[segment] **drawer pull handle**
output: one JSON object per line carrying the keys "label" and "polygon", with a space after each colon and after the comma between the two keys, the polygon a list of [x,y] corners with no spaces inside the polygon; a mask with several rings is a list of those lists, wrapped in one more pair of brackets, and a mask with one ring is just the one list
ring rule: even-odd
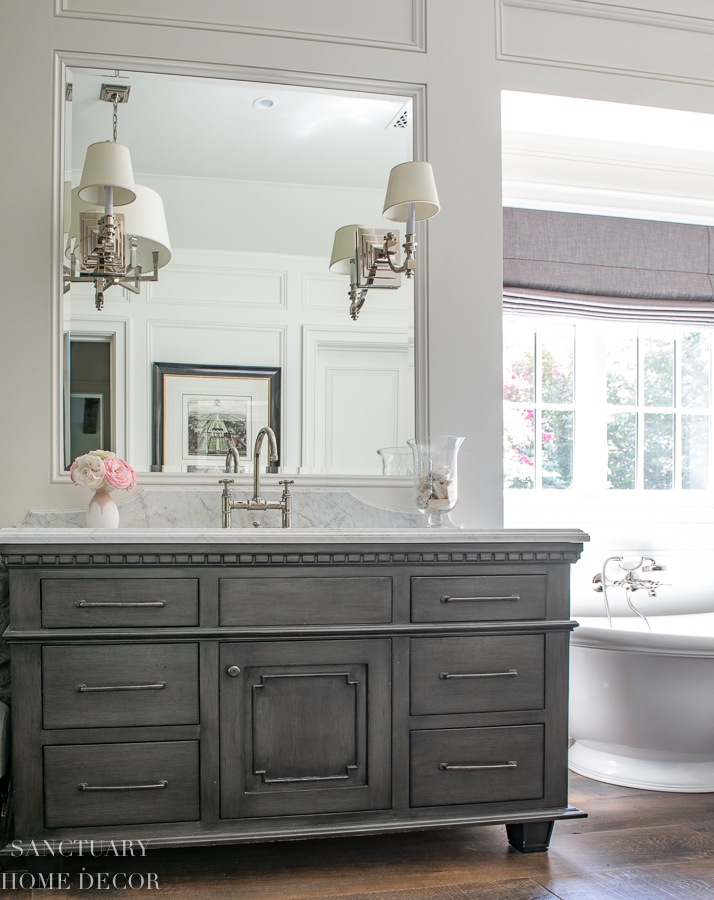
{"label": "drawer pull handle", "polygon": [[78,684],[75,688],[77,692],[97,692],[147,690],[163,690],[166,686],[166,682],[160,682],[162,683],[139,685],[93,686],[88,686],[84,684]]}
{"label": "drawer pull handle", "polygon": [[446,763],[439,763],[438,769],[444,771],[470,771],[496,769],[513,768],[517,767],[517,761],[509,761],[509,763],[485,765],[466,765],[462,766],[458,765],[453,766]]}
{"label": "drawer pull handle", "polygon": [[473,602],[496,601],[518,601],[522,598],[518,595],[511,595],[509,596],[494,596],[472,597],[459,597],[441,596],[440,601],[442,603],[457,602]]}
{"label": "drawer pull handle", "polygon": [[167,601],[139,602],[91,602],[79,600],[74,602],[77,608],[115,608],[119,607],[124,608],[138,608],[147,607],[160,608],[165,607]]}
{"label": "drawer pull handle", "polygon": [[91,786],[86,783],[79,783],[77,786],[79,791],[125,791],[142,790],[163,789],[168,786],[168,781],[164,780],[160,780],[157,784],[134,785],[110,786]]}
{"label": "drawer pull handle", "polygon": [[240,667],[236,666],[230,666],[227,670],[227,674],[231,677],[237,677],[240,675],[241,671]]}
{"label": "drawer pull handle", "polygon": [[519,671],[512,669],[506,672],[481,673],[469,674],[452,674],[445,672],[441,672],[439,675],[439,679],[477,678],[484,678],[510,676],[517,676]]}

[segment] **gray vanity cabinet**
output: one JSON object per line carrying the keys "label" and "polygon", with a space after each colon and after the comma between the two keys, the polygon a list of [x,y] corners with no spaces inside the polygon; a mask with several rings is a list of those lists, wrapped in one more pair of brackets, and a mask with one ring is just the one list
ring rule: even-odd
{"label": "gray vanity cabinet", "polygon": [[371,833],[466,824],[506,823],[510,843],[524,851],[546,849],[554,820],[583,814],[567,803],[567,684],[569,631],[569,565],[580,557],[582,533],[527,541],[502,533],[491,543],[482,535],[455,534],[453,541],[377,543],[317,540],[313,543],[245,542],[237,532],[212,545],[58,545],[9,543],[0,547],[10,583],[10,625],[6,633],[12,660],[14,839],[21,841],[142,838],[157,846]]}

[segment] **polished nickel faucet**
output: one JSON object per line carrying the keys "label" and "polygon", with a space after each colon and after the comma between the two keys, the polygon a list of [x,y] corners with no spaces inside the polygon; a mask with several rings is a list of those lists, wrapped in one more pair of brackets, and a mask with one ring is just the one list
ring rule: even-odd
{"label": "polished nickel faucet", "polygon": [[[218,482],[223,484],[222,503],[222,527],[231,528],[231,510],[236,509],[245,509],[253,511],[262,511],[272,509],[282,509],[282,528],[291,528],[291,494],[288,486],[295,482],[286,480],[278,483],[284,486],[281,501],[268,501],[260,497],[260,479],[259,460],[264,437],[268,436],[269,446],[269,463],[276,463],[278,459],[277,450],[277,443],[274,431],[266,426],[259,431],[255,441],[253,465],[253,499],[242,501],[233,501],[228,485],[233,483],[233,479],[224,479]],[[229,450],[226,459],[227,472],[230,462],[231,450]],[[271,471],[271,465],[265,471]],[[235,463],[236,457],[232,457]]]}
{"label": "polished nickel faucet", "polygon": [[[227,451],[225,463],[225,471],[228,473],[233,472],[238,474],[239,468],[239,458],[237,450],[234,446],[230,446]],[[231,463],[233,467],[231,470]]]}

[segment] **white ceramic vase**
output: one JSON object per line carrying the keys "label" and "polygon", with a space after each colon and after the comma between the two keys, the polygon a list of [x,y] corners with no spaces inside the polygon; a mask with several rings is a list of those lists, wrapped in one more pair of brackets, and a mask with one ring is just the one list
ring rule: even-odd
{"label": "white ceramic vase", "polygon": [[116,504],[107,488],[101,488],[95,491],[87,509],[86,520],[86,526],[89,528],[119,528],[119,510]]}

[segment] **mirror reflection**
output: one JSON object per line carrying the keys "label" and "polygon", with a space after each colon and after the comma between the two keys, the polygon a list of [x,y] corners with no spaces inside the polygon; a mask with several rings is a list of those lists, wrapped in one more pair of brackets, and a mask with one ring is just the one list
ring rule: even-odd
{"label": "mirror reflection", "polygon": [[[68,71],[66,94],[65,197],[64,392],[66,465],[88,449],[111,449],[139,471],[224,472],[227,451],[237,452],[239,472],[251,473],[254,438],[266,424],[278,435],[280,471],[292,474],[406,474],[405,466],[386,465],[378,450],[404,448],[414,428],[413,283],[405,279],[398,290],[374,291],[356,323],[350,319],[345,279],[329,271],[334,232],[346,222],[384,229],[382,210],[390,169],[413,158],[412,104],[406,97],[183,76],[77,68]],[[137,201],[122,205],[130,188],[119,169],[110,198],[93,187],[88,148],[114,141],[129,148]],[[100,242],[109,240],[100,221],[108,211],[127,233],[105,255],[107,278],[83,277]]]}

